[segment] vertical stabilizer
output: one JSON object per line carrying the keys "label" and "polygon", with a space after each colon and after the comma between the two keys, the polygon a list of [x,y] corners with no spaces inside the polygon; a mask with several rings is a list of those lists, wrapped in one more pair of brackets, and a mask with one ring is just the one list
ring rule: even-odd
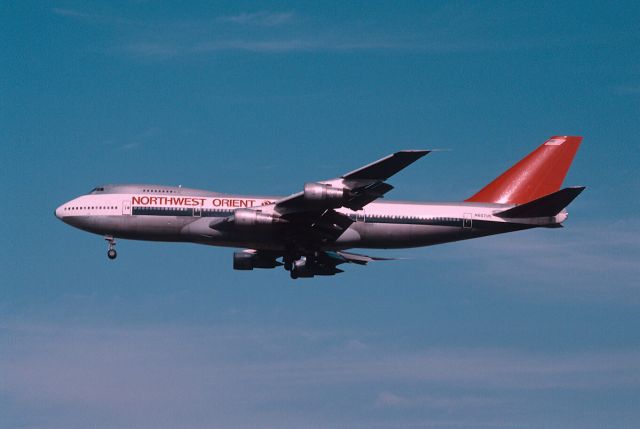
{"label": "vertical stabilizer", "polygon": [[583,138],[576,136],[554,136],[490,183],[466,201],[471,202],[487,202],[509,204],[522,204],[545,196],[559,190]]}

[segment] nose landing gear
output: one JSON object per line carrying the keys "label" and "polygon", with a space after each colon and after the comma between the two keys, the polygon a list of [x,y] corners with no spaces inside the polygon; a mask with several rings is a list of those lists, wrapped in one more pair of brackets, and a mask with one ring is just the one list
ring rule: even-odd
{"label": "nose landing gear", "polygon": [[117,256],[117,253],[114,247],[115,247],[116,243],[114,237],[110,236],[105,236],[105,239],[108,243],[108,249],[107,256],[110,260],[114,260]]}

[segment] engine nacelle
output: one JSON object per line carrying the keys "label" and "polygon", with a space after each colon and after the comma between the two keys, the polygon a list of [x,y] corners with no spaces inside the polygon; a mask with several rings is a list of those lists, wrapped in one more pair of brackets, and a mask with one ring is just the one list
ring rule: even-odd
{"label": "engine nacelle", "polygon": [[279,221],[273,215],[264,214],[260,211],[256,210],[244,209],[238,209],[234,211],[233,217],[233,221],[234,225],[241,227],[248,227],[260,225],[270,225]]}
{"label": "engine nacelle", "polygon": [[243,252],[234,252],[233,257],[233,270],[253,270],[254,268],[253,259],[253,255],[249,253]]}
{"label": "engine nacelle", "polygon": [[312,263],[305,259],[299,259],[293,262],[293,266],[291,272],[291,277],[295,279],[296,278],[309,278],[314,277],[314,272]]}
{"label": "engine nacelle", "polygon": [[282,263],[278,262],[275,258],[248,252],[244,252],[234,252],[233,259],[233,268],[236,270],[252,270],[255,268],[263,268],[270,269],[282,265]]}
{"label": "engine nacelle", "polygon": [[291,271],[291,276],[293,279],[302,278],[310,278],[317,275],[322,276],[327,276],[334,275],[343,271],[332,265],[323,265],[312,259],[306,258],[302,258],[294,261]]}
{"label": "engine nacelle", "polygon": [[336,187],[326,184],[310,182],[304,185],[304,199],[310,202],[333,202],[339,204],[345,200],[348,194],[348,190],[344,188]]}

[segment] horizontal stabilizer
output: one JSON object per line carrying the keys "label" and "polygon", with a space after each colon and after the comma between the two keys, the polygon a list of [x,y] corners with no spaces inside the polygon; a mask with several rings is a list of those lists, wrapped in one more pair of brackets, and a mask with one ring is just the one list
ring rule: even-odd
{"label": "horizontal stabilizer", "polygon": [[392,258],[378,257],[359,254],[341,251],[334,252],[346,261],[346,262],[359,264],[361,265],[365,265],[369,262],[375,261],[392,260],[394,259]]}
{"label": "horizontal stabilizer", "polygon": [[494,215],[504,218],[525,218],[548,217],[552,217],[557,215],[577,197],[586,187],[569,187],[558,191],[537,199],[501,212]]}

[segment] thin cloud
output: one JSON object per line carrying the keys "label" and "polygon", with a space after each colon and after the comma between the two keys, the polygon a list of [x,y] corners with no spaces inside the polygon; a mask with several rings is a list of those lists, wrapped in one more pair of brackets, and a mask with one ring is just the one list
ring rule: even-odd
{"label": "thin cloud", "polygon": [[[300,19],[293,11],[279,12],[263,11],[218,17],[211,19],[203,18],[187,21],[163,22],[131,20],[114,14],[92,13],[70,8],[55,8],[51,10],[56,15],[104,27],[118,27],[118,39],[124,42],[105,50],[110,53],[119,52],[140,58],[164,59],[229,52],[242,52],[260,54],[308,53],[319,52],[394,51],[412,51],[420,53],[445,53],[505,49],[504,45],[472,38],[453,37],[438,25],[426,25],[426,34],[382,33],[361,24],[355,30],[351,25],[340,28],[289,28],[286,24],[293,24]],[[229,26],[212,25],[213,21],[219,24],[227,23],[246,27],[241,37]]]}
{"label": "thin cloud", "polygon": [[53,8],[52,10],[54,14],[61,16],[71,17],[76,18],[84,18],[84,19],[97,17],[95,15],[79,11],[74,9],[60,8]]}
{"label": "thin cloud", "polygon": [[[166,59],[233,51],[251,53],[274,54],[314,52],[395,51],[409,51],[424,55],[472,52],[494,52],[546,47],[560,43],[580,43],[566,36],[559,38],[549,34],[545,40],[514,37],[507,39],[489,35],[496,22],[509,21],[512,15],[500,13],[500,8],[490,10],[473,6],[465,7],[447,5],[434,11],[430,15],[416,17],[422,24],[413,31],[400,28],[391,28],[381,33],[380,27],[369,25],[361,21],[347,22],[338,27],[328,28],[310,17],[304,17],[305,26],[290,25],[302,20],[294,11],[260,11],[213,17],[202,17],[186,20],[155,21],[151,20],[138,21],[119,16],[115,13],[90,13],[70,8],[55,8],[51,11],[57,15],[102,26],[106,29],[117,26],[116,45],[103,50],[109,53],[117,52],[141,58]],[[489,13],[491,20],[483,19]]]}
{"label": "thin cloud", "polygon": [[128,143],[120,146],[120,149],[124,151],[129,151],[136,148],[140,146],[142,144],[139,142],[131,142],[133,143]]}
{"label": "thin cloud", "polygon": [[462,260],[480,267],[482,274],[474,270],[474,275],[483,275],[494,280],[494,284],[511,290],[535,294],[542,293],[546,297],[560,298],[564,296],[573,299],[621,300],[628,304],[640,304],[638,283],[631,280],[640,277],[640,219],[622,219],[617,222],[598,225],[576,225],[569,222],[564,230],[541,230],[513,233],[509,236],[484,238],[464,244],[464,249],[457,245],[443,247],[437,252],[427,249],[431,258]]}
{"label": "thin cloud", "polygon": [[[340,333],[305,333],[280,329],[208,327],[202,328],[156,326],[142,329],[86,328],[59,326],[2,325],[0,329],[0,371],[3,375],[0,396],[6,415],[43,415],[54,427],[81,428],[88,419],[103,422],[98,427],[254,427],[257,420],[264,427],[335,427],[323,419],[332,406],[315,402],[314,414],[297,414],[297,405],[302,398],[332,397],[341,402],[355,390],[362,392],[353,403],[356,410],[372,407],[381,411],[402,409],[423,410],[430,419],[432,412],[455,410],[455,415],[441,418],[476,420],[476,424],[491,422],[493,411],[505,404],[522,414],[539,412],[542,405],[536,402],[536,390],[544,395],[603,392],[613,398],[640,387],[640,350],[635,349],[568,353],[533,353],[525,350],[492,348],[426,348],[416,351],[399,351],[371,345],[364,350],[341,347],[346,338]],[[269,412],[275,406],[290,417],[284,426],[277,416]],[[359,418],[364,428],[375,422],[362,414]],[[324,339],[310,345],[307,335]],[[404,426],[397,421],[391,427]]]}
{"label": "thin cloud", "polygon": [[137,56],[158,57],[165,58],[174,56],[180,53],[180,48],[171,44],[162,43],[142,42],[133,44],[127,46],[125,50]]}
{"label": "thin cloud", "polygon": [[619,95],[626,95],[624,96],[633,95],[640,95],[640,84],[636,84],[638,85],[621,85],[614,88],[614,92]]}
{"label": "thin cloud", "polygon": [[[341,333],[321,332],[315,333],[284,329],[236,328],[217,327],[205,328],[172,328],[165,326],[129,329],[121,328],[77,328],[66,326],[34,325],[2,325],[2,339],[10,335],[18,341],[3,348],[6,352],[0,358],[3,367],[12,366],[26,368],[25,361],[42,359],[63,364],[70,353],[78,354],[71,360],[98,359],[103,362],[128,360],[143,362],[151,355],[156,356],[149,363],[170,363],[174,357],[188,358],[194,367],[214,365],[243,372],[247,378],[258,377],[265,380],[284,376],[283,383],[303,381],[330,383],[337,381],[366,381],[371,377],[400,381],[420,380],[466,386],[471,383],[490,383],[493,387],[509,389],[514,387],[543,389],[552,387],[585,388],[600,386],[615,386],[640,385],[640,350],[551,354],[525,352],[511,349],[477,348],[428,348],[415,352],[386,352],[375,347],[340,347],[345,342]],[[261,355],[256,364],[237,358],[242,354],[269,344],[271,353]],[[309,337],[323,339],[315,342],[314,351],[305,351],[309,346]],[[580,380],[575,377],[581,374],[590,375]],[[113,350],[112,354],[102,355],[104,350]],[[619,372],[614,378],[609,376],[609,372]]]}
{"label": "thin cloud", "polygon": [[242,13],[235,15],[218,17],[216,21],[243,25],[247,25],[271,27],[279,26],[284,24],[291,23],[295,17],[295,12],[279,12],[259,11],[261,12],[247,13]]}
{"label": "thin cloud", "polygon": [[246,51],[260,53],[276,53],[302,51],[308,51],[317,50],[322,44],[318,41],[300,40],[296,39],[286,40],[225,40],[206,42],[201,43],[193,47],[192,52],[197,53],[224,51]]}
{"label": "thin cloud", "polygon": [[140,27],[145,26],[143,22],[136,21],[118,16],[100,13],[85,12],[77,9],[67,8],[51,8],[52,13],[58,16],[75,20],[83,23],[107,26],[111,25],[124,26],[136,26]]}
{"label": "thin cloud", "polygon": [[250,39],[237,39],[215,40],[197,43],[192,45],[186,44],[179,45],[174,42],[144,42],[131,44],[125,47],[124,51],[135,56],[163,59],[179,56],[194,55],[203,55],[212,53],[237,52],[244,52],[264,54],[302,53],[317,52],[347,52],[385,49],[390,50],[407,49],[406,45],[389,41],[379,40],[353,40],[336,38],[330,39],[314,38],[275,38],[270,40]]}
{"label": "thin cloud", "polygon": [[131,137],[129,142],[121,144],[117,147],[123,151],[130,151],[140,147],[151,142],[161,134],[161,129],[157,127],[151,127],[137,133]]}
{"label": "thin cloud", "polygon": [[393,52],[404,51],[426,55],[458,53],[508,51],[526,48],[528,44],[515,42],[509,44],[501,42],[461,40],[442,40],[435,38],[422,36],[408,37],[383,36],[372,34],[352,35],[347,32],[343,33],[336,31],[330,35],[322,35],[322,31],[312,35],[301,34],[280,36],[262,35],[258,37],[232,38],[222,35],[206,40],[196,40],[176,43],[182,36],[160,41],[141,40],[124,46],[118,50],[138,57],[159,58],[168,58],[228,52],[240,52],[266,54],[332,52],[385,51]]}
{"label": "thin cloud", "polygon": [[507,400],[485,397],[487,396],[467,395],[421,395],[402,394],[386,391],[378,393],[375,402],[375,407],[404,409],[415,408],[420,408],[443,409],[448,411],[471,408],[504,406]]}
{"label": "thin cloud", "polygon": [[237,40],[215,41],[202,43],[194,47],[193,52],[234,51],[247,51],[259,53],[307,52],[316,51],[347,51],[381,49],[397,48],[401,46],[389,42],[346,40],[337,39],[333,40],[327,39],[277,39],[273,40]]}

